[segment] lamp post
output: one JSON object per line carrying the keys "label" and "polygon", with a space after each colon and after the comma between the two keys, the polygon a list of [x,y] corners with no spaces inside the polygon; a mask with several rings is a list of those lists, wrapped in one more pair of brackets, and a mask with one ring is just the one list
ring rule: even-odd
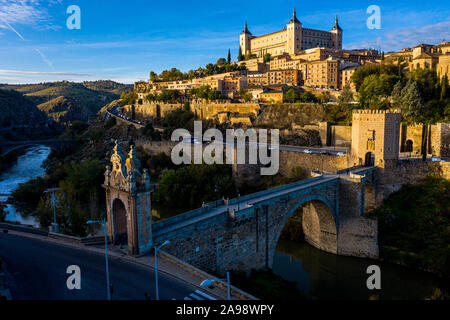
{"label": "lamp post", "polygon": [[104,228],[105,242],[105,252],[106,272],[107,292],[107,299],[110,300],[111,300],[111,293],[109,271],[108,255],[107,236],[108,231],[107,230],[107,222],[105,221],[93,221],[91,220],[87,222],[88,225],[93,224],[103,224]]}
{"label": "lamp post", "polygon": [[170,241],[168,240],[163,243],[163,244],[158,247],[155,246],[155,271],[156,289],[156,300],[159,300],[159,294],[158,277],[158,270],[157,257],[157,253],[160,248],[170,243]]}
{"label": "lamp post", "polygon": [[200,286],[205,287],[209,286],[213,283],[219,281],[227,282],[228,290],[228,300],[231,300],[231,293],[230,276],[228,271],[227,273],[227,278],[225,279],[218,279],[210,280],[208,279],[203,281],[200,285]]}
{"label": "lamp post", "polygon": [[54,221],[52,225],[53,231],[53,232],[58,233],[59,231],[59,227],[56,220],[56,205],[55,192],[60,190],[60,188],[53,188],[45,191],[43,192],[46,193],[51,193],[51,201],[53,209],[54,217]]}

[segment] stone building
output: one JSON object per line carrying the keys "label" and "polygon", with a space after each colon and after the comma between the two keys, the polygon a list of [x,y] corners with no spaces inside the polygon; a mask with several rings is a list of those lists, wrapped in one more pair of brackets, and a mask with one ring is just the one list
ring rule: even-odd
{"label": "stone building", "polygon": [[271,70],[271,71],[267,73],[268,85],[280,85],[297,86],[301,84],[301,73],[299,70],[295,69],[285,69],[283,70]]}
{"label": "stone building", "polygon": [[304,63],[301,66],[302,77],[304,86],[311,87],[322,88],[339,89],[339,81],[340,77],[339,72],[339,61],[330,58],[326,60],[311,61]]}
{"label": "stone building", "polygon": [[352,132],[351,155],[352,160],[356,165],[360,165],[384,167],[386,162],[391,161],[398,160],[399,156],[399,146],[400,132],[401,112],[394,110],[355,110],[353,113]]}
{"label": "stone building", "polygon": [[320,47],[342,50],[342,43],[343,31],[339,25],[337,15],[334,25],[330,31],[326,31],[304,28],[302,24],[297,18],[295,8],[293,15],[285,29],[275,32],[255,37],[249,30],[246,21],[244,29],[240,36],[240,47],[243,54],[254,54],[261,58],[267,53],[273,56],[280,55],[284,53],[293,54],[298,54],[305,49]]}

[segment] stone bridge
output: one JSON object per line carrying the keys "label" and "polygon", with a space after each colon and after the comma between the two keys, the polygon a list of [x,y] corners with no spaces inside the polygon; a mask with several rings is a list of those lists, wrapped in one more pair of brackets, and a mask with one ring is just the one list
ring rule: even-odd
{"label": "stone bridge", "polygon": [[376,203],[376,167],[347,170],[328,175],[318,175],[310,179],[230,200],[220,200],[206,205],[199,209],[153,224],[152,237],[155,245],[161,244],[166,240],[170,240],[170,244],[164,247],[165,251],[201,269],[220,274],[230,270],[247,270],[271,267],[276,247],[283,229],[290,217],[298,208],[302,207],[302,225],[306,241],[319,249],[336,254],[378,258],[377,222],[364,217],[365,211]]}

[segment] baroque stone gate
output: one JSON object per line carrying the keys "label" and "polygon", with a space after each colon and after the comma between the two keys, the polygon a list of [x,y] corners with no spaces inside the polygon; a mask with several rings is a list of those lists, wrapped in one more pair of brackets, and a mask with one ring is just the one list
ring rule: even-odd
{"label": "baroque stone gate", "polygon": [[108,166],[106,167],[104,187],[106,190],[106,203],[108,227],[108,233],[111,240],[116,244],[128,244],[128,254],[133,255],[145,254],[150,251],[152,247],[151,195],[150,177],[146,169],[141,170],[140,163],[132,146],[127,158],[125,158],[118,143],[116,142],[111,159],[112,168]]}

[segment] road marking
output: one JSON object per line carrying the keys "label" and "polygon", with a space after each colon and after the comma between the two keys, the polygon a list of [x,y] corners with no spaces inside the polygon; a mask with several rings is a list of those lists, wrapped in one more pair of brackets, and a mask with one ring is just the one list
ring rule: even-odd
{"label": "road marking", "polygon": [[195,299],[198,300],[205,300],[205,299],[193,293],[191,293],[190,296]]}
{"label": "road marking", "polygon": [[199,290],[197,290],[194,292],[208,299],[209,300],[217,300],[217,299]]}

